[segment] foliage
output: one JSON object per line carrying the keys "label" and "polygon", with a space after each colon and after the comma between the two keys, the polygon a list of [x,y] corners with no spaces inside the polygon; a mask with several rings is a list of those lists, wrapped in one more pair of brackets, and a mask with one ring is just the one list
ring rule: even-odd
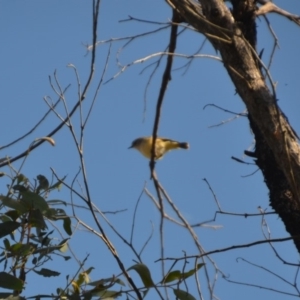
{"label": "foliage", "polygon": [[[65,210],[55,206],[66,207],[66,202],[62,200],[49,199],[52,192],[61,188],[65,178],[59,180],[50,185],[48,178],[39,174],[32,184],[24,174],[19,174],[13,178],[6,196],[0,196],[2,210],[0,228],[0,236],[3,240],[3,251],[0,255],[0,261],[8,271],[0,272],[0,287],[13,291],[9,293],[0,293],[2,299],[15,299],[26,287],[26,278],[29,273],[33,272],[37,275],[45,277],[59,276],[60,272],[42,267],[57,256],[63,257],[65,261],[71,258],[62,254],[67,251],[68,237],[55,244],[54,233],[59,233],[53,225],[59,221],[63,222],[63,228],[66,235],[72,236],[71,217],[67,215]],[[57,296],[63,299],[90,299],[97,296],[103,299],[115,299],[127,291],[112,289],[115,285],[125,287],[124,281],[117,277],[105,278],[90,283],[89,273],[95,268],[91,267],[79,273],[77,277],[70,280],[67,286],[56,290]],[[170,282],[174,282],[177,287],[204,265],[199,263],[196,267],[186,272],[178,270],[169,272],[161,282],[161,286],[171,288],[179,299],[194,299],[190,294],[178,288],[174,289]],[[144,286],[141,290],[145,297],[149,288],[158,287],[152,280],[150,271],[146,265],[138,263],[127,269],[136,271],[140,277]]]}
{"label": "foliage", "polygon": [[[199,240],[196,229],[204,224],[190,224],[163,187],[156,172],[156,164],[152,156],[149,165],[155,196],[145,187],[142,193],[151,199],[159,215],[159,238],[161,275],[157,275],[153,266],[143,260],[142,254],[152,237],[152,232],[139,252],[133,241],[139,198],[134,209],[131,234],[129,239],[119,232],[92,200],[84,155],[84,138],[87,124],[106,74],[110,52],[109,52],[99,80],[95,81],[97,45],[116,42],[112,39],[98,42],[97,35],[100,7],[100,0],[94,0],[92,14],[92,43],[86,47],[90,58],[89,73],[85,82],[81,82],[78,70],[71,64],[67,65],[74,71],[78,95],[75,103],[70,110],[65,95],[69,86],[63,89],[56,73],[50,79],[51,88],[59,98],[54,105],[50,97],[44,99],[50,111],[61,122],[45,136],[34,140],[26,149],[17,156],[0,159],[0,167],[8,166],[13,176],[8,176],[5,172],[0,173],[1,180],[5,178],[10,180],[7,191],[1,191],[0,237],[3,242],[0,260],[3,270],[0,274],[0,288],[10,291],[0,294],[0,298],[14,300],[22,299],[22,293],[27,287],[29,275],[44,277],[45,281],[60,276],[63,269],[53,270],[47,266],[55,259],[76,260],[78,264],[77,272],[67,275],[65,283],[56,288],[56,293],[47,291],[43,294],[27,298],[84,299],[113,299],[122,298],[145,299],[151,292],[161,299],[173,297],[182,300],[204,299],[199,280],[199,273],[203,275],[210,299],[215,299],[215,285],[219,274],[230,282],[210,255],[267,243],[278,258],[285,263],[275,250],[273,244],[293,239],[296,246],[300,250],[299,233],[299,169],[299,147],[296,134],[277,104],[275,85],[269,71],[256,51],[256,17],[274,11],[299,25],[300,18],[263,1],[231,1],[230,10],[223,1],[213,0],[208,1],[166,0],[172,11],[172,20],[157,30],[171,29],[167,51],[156,53],[122,66],[117,74],[107,81],[111,81],[131,66],[158,56],[153,72],[149,78],[148,85],[161,62],[162,57],[166,57],[166,65],[161,79],[152,136],[155,142],[159,128],[162,105],[172,73],[174,58],[181,55],[176,53],[177,39],[184,30],[191,28],[204,36],[221,56],[196,54],[184,56],[191,61],[196,57],[208,57],[223,63],[238,93],[245,104],[247,112],[239,115],[248,118],[256,143],[255,149],[245,152],[261,170],[270,193],[270,202],[275,211],[282,219],[291,237],[274,239],[264,233],[265,240],[206,251]],[[13,163],[24,157],[24,163],[29,154],[45,142],[56,145],[52,136],[63,128],[68,129],[75,145],[74,149],[79,159],[80,169],[71,182],[66,182],[66,176],[61,178],[52,169],[52,180],[41,174],[32,180],[20,171],[15,171]],[[84,229],[101,241],[118,267],[119,274],[115,275],[113,271],[97,280],[91,282],[90,276],[97,266],[87,266],[87,257],[81,262],[69,248],[69,241],[75,235],[77,228]],[[179,257],[165,258],[164,243],[167,238],[164,233],[165,220],[183,230],[195,246],[196,254],[184,254]],[[126,262],[115,247],[115,236],[128,248],[134,257],[134,264]],[[64,187],[70,192],[70,199],[51,198],[52,194]],[[74,208],[83,209],[93,223],[93,227],[83,221]],[[266,212],[260,209],[259,213],[239,215],[246,218],[257,216],[262,218],[262,227],[266,225],[265,218]],[[204,179],[219,209],[215,214],[227,214],[222,209],[209,182]],[[65,117],[56,108],[57,103],[63,103]],[[299,296],[297,285],[280,278],[295,288],[294,296]],[[145,35],[124,38],[126,46],[136,38]],[[92,102],[85,108],[87,95],[91,95]],[[74,187],[75,181],[80,181],[80,193]],[[174,216],[169,215],[165,209],[166,203]],[[198,294],[190,291],[191,281]],[[80,200],[80,205],[74,203],[74,195]],[[34,172],[45,172],[38,169],[33,165]],[[172,262],[167,270],[166,260]],[[64,253],[68,250],[72,253],[69,257]],[[299,264],[293,264],[297,269],[297,279]],[[101,259],[106,259],[105,255],[100,253]],[[272,290],[261,285],[256,287]],[[234,159],[242,164],[241,159]],[[180,31],[181,24],[184,29]]]}
{"label": "foliage", "polygon": [[57,254],[67,260],[70,258],[61,254],[67,250],[68,238],[62,240],[57,244],[53,237],[54,229],[50,229],[55,222],[62,221],[64,230],[67,235],[72,235],[71,222],[70,218],[62,208],[53,207],[58,204],[62,206],[64,201],[56,200],[47,200],[52,191],[59,188],[63,181],[61,180],[49,186],[48,178],[40,174],[32,184],[24,174],[17,174],[13,179],[6,195],[0,195],[2,211],[0,218],[2,222],[0,225],[0,235],[3,240],[3,250],[0,256],[0,263],[4,263],[4,269],[8,269],[10,272],[1,272],[0,287],[13,290],[15,294],[19,294],[26,286],[26,277],[28,273],[33,272],[44,277],[59,276],[59,272],[40,267],[52,259],[53,255]]}

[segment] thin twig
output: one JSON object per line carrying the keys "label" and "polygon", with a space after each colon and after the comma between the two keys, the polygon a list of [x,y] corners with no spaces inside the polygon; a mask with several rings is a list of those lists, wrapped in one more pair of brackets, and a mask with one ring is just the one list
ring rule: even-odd
{"label": "thin twig", "polygon": [[[35,131],[38,127],[46,118],[52,110],[51,107],[40,120],[26,133],[20,137],[6,145],[0,147],[0,150],[2,150],[11,146],[23,139]],[[60,96],[59,99],[51,106],[54,108],[57,106],[61,99],[60,100]],[[70,86],[70,84],[64,89],[63,93],[67,93],[66,92]]]}

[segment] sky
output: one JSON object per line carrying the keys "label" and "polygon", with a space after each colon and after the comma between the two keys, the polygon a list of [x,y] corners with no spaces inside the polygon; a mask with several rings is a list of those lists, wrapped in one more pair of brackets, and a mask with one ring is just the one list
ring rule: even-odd
{"label": "sky", "polygon": [[[244,156],[244,150],[253,150],[254,140],[246,117],[237,118],[207,104],[213,104],[237,113],[244,112],[245,108],[221,63],[215,59],[199,57],[194,59],[188,68],[184,68],[189,59],[177,57],[174,62],[174,71],[165,96],[158,135],[189,143],[191,149],[171,152],[155,165],[159,181],[190,225],[213,220],[217,206],[204,178],[209,182],[223,210],[234,213],[257,213],[259,206],[270,213],[268,193],[261,175],[256,166],[237,163],[232,156],[252,163],[251,159]],[[127,45],[128,39],[100,43],[96,52],[96,69],[92,84],[83,105],[83,114],[87,114],[108,57],[108,64],[104,79],[85,130],[83,153],[92,200],[102,212],[119,212],[105,215],[118,232],[130,240],[134,210],[144,187],[155,197],[156,193],[151,180],[148,161],[134,150],[127,149],[136,137],[151,135],[154,122],[156,103],[166,60],[162,60],[149,85],[148,84],[156,57],[141,63],[130,63],[154,53],[164,51],[168,44],[169,28],[153,34],[137,38]],[[91,56],[86,47],[92,40],[92,1],[75,0],[13,1],[2,1],[0,12],[0,35],[2,42],[0,61],[0,84],[2,93],[1,134],[0,147],[4,146],[30,130],[46,112],[48,108],[44,98],[56,102],[57,96],[52,86],[56,77],[63,88],[70,86],[64,96],[69,109],[77,102],[77,83],[74,68],[68,66],[75,65],[83,88],[88,76]],[[300,133],[299,108],[299,94],[300,63],[298,59],[300,28],[287,19],[273,14],[268,17],[279,42],[270,69],[273,79],[277,84],[276,91],[280,106],[296,131]],[[98,42],[134,36],[165,26],[172,16],[171,9],[162,0],[103,0],[101,4],[98,31]],[[292,283],[297,270],[280,262],[268,244],[216,254],[210,256],[229,280],[268,287],[295,294],[294,288],[270,273],[247,262],[266,268]],[[12,166],[33,181],[39,173],[52,178],[51,167],[61,177],[67,175],[66,182],[71,184],[80,167],[79,157],[69,130],[65,127],[54,136],[55,147],[45,143],[30,154],[27,159],[15,162]],[[249,218],[218,214],[216,220],[194,229],[204,250],[209,251],[264,239],[261,217]],[[161,265],[156,261],[160,256],[159,232],[160,214],[147,194],[142,194],[137,210],[133,242],[139,252],[153,231],[153,235],[142,254],[143,261],[150,269],[155,282],[161,281]],[[89,254],[86,266],[95,268],[90,275],[93,281],[121,274],[117,264],[101,240],[81,227],[77,227],[73,218],[74,233],[68,245],[80,262]],[[58,278],[45,278],[32,274],[28,275],[24,296],[28,297],[42,293],[54,293],[57,287],[64,287],[67,275],[73,276],[79,267],[74,258],[66,262],[58,255],[43,267],[62,272]],[[293,298],[282,294],[239,284],[229,283],[219,273],[214,294],[220,299],[263,299],[268,296],[274,299]],[[165,256],[175,258],[199,254],[188,232],[171,222],[165,222]],[[53,112],[31,135],[11,147],[2,149],[0,157],[13,157],[24,151],[37,138],[47,135],[61,121]],[[204,42],[203,36],[186,29],[178,38],[177,54],[193,55]],[[258,38],[258,52],[264,48],[263,61],[268,64],[274,41],[263,17],[257,20]],[[127,269],[133,265],[136,257],[101,218],[101,223]],[[288,236],[280,219],[274,214],[265,218],[273,239]],[[274,245],[281,256],[289,262],[297,263],[299,258],[292,242]],[[274,2],[280,7],[295,14],[300,14],[300,3],[296,0]],[[65,187],[60,191],[53,192],[49,198],[71,202],[71,192]],[[95,229],[95,225],[89,212],[79,208],[75,211],[79,218]],[[204,271],[198,272],[205,299],[209,299]],[[218,55],[207,41],[200,54]],[[75,113],[72,119],[77,136],[79,136],[79,114]],[[1,194],[5,194],[9,178],[2,178]],[[197,295],[193,278],[189,280],[191,294]],[[58,233],[52,234],[58,242],[67,235],[62,231],[62,238]],[[74,186],[79,192],[82,187],[82,176]],[[166,213],[176,218],[173,210],[166,205]],[[58,113],[65,117],[64,106],[59,104]],[[142,285],[134,271],[130,271],[131,276]],[[118,76],[121,66],[131,65]],[[83,205],[82,201],[74,196],[76,204]],[[208,262],[210,277],[214,274],[211,266]],[[138,20],[156,21],[156,25]],[[11,170],[4,168],[4,172],[11,175]],[[166,261],[167,270],[173,262]],[[152,299],[156,297],[154,293],[147,296]],[[193,267],[191,260],[187,270]],[[45,291],[45,283],[50,289]],[[176,268],[183,267],[180,262]]]}

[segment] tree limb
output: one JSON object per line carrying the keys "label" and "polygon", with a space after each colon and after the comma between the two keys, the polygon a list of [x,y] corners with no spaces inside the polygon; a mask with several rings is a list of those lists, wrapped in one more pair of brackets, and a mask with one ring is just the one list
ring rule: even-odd
{"label": "tree limb", "polygon": [[[169,4],[183,15],[185,20],[198,31],[206,36],[215,48],[219,51],[226,69],[236,89],[246,106],[252,122],[262,136],[265,144],[272,155],[273,163],[277,169],[282,175],[284,182],[284,189],[289,191],[289,201],[293,201],[289,209],[296,209],[298,215],[300,211],[300,150],[296,134],[290,125],[287,119],[278,106],[274,84],[269,75],[270,85],[268,86],[264,77],[261,71],[264,67],[267,74],[268,72],[256,52],[255,47],[255,38],[246,37],[247,33],[245,28],[239,24],[245,20],[242,17],[237,23],[235,19],[240,12],[241,8],[236,6],[237,10],[234,16],[222,0],[200,0],[201,6],[191,0],[166,0]],[[246,5],[242,9],[246,10],[248,9],[247,13],[255,15],[254,4],[255,0],[248,0],[246,1],[231,1],[234,5]],[[281,205],[285,204],[283,198],[280,198],[282,202]],[[255,20],[255,16],[253,19],[249,18],[250,22]],[[300,251],[300,245],[298,245],[298,251]]]}

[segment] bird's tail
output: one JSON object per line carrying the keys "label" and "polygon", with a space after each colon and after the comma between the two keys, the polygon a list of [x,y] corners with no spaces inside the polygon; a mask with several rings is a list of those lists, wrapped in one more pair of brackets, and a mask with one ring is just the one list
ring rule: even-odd
{"label": "bird's tail", "polygon": [[189,144],[185,142],[178,142],[173,140],[167,139],[161,139],[166,142],[165,148],[166,146],[167,151],[174,149],[182,148],[183,149],[187,149],[189,148]]}
{"label": "bird's tail", "polygon": [[188,149],[189,148],[189,144],[185,142],[180,142],[182,143],[178,143],[178,146],[183,149]]}

